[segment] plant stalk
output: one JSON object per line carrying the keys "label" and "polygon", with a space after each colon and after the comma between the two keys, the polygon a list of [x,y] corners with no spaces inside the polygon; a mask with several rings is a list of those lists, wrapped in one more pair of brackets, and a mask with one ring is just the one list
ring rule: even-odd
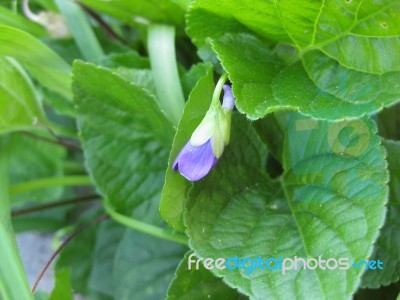
{"label": "plant stalk", "polygon": [[175,29],[173,26],[163,25],[150,25],[148,32],[148,48],[152,72],[155,84],[160,107],[176,127],[182,115],[185,102],[179,76],[178,72],[175,49]]}

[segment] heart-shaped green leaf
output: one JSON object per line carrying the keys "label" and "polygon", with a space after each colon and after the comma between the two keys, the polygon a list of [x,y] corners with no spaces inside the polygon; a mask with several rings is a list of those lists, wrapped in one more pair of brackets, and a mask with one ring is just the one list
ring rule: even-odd
{"label": "heart-shaped green leaf", "polygon": [[217,276],[223,276],[225,282],[254,299],[293,299],[297,298],[318,299],[324,298],[345,299],[351,296],[358,287],[362,271],[351,267],[352,262],[368,258],[384,220],[388,177],[384,155],[374,124],[368,120],[345,121],[333,123],[313,120],[297,114],[288,114],[287,131],[283,152],[284,174],[280,181],[272,181],[265,173],[266,149],[248,122],[236,116],[233,120],[231,143],[215,170],[204,180],[196,184],[189,196],[185,218],[191,245],[197,256],[205,258],[231,257],[248,258],[293,258],[316,259],[343,258],[348,260],[348,270],[341,270],[331,262],[332,269],[303,270],[301,266],[296,270],[277,271],[244,268],[232,270],[213,270]]}
{"label": "heart-shaped green leaf", "polygon": [[94,65],[77,62],[74,66],[74,93],[77,106],[78,122],[88,167],[99,189],[119,211],[129,215],[134,207],[137,211],[137,216],[150,222],[159,222],[159,217],[157,209],[167,161],[168,153],[174,132],[172,125],[160,110],[154,97],[141,87],[126,81],[119,76],[106,69],[95,67]]}
{"label": "heart-shaped green leaf", "polygon": [[382,1],[378,3],[358,0],[335,2],[316,1],[312,2],[297,2],[283,0],[260,3],[238,1],[220,1],[216,6],[212,0],[197,0],[192,4],[188,17],[188,32],[199,49],[200,55],[205,59],[210,59],[210,44],[214,46],[214,50],[232,81],[238,109],[252,119],[260,118],[268,113],[279,110],[297,110],[313,117],[328,119],[359,116],[379,111],[382,107],[390,105],[400,100],[400,58],[397,50],[400,45],[400,32],[396,16],[400,10],[400,3],[396,1]]}

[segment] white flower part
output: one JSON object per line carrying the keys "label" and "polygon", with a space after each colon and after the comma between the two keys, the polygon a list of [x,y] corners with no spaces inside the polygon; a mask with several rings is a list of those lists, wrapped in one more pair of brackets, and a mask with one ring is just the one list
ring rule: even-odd
{"label": "white flower part", "polygon": [[231,118],[232,110],[228,109],[222,106],[217,116],[217,122],[215,131],[211,138],[212,149],[214,154],[217,159],[221,157],[225,147],[229,143],[230,135]]}
{"label": "white flower part", "polygon": [[222,110],[223,110],[220,125],[221,131],[223,135],[225,145],[228,145],[230,140],[230,132],[231,124],[232,110],[228,109],[227,109],[223,107]]}
{"label": "white flower part", "polygon": [[215,131],[217,125],[216,114],[211,108],[206,114],[202,121],[195,130],[192,135],[190,140],[190,144],[193,146],[199,146],[205,144],[211,138]]}
{"label": "white flower part", "polygon": [[211,141],[212,152],[217,159],[221,157],[225,147],[229,142],[230,136],[231,116],[235,100],[232,94],[231,87],[225,84],[223,88],[224,90],[223,105],[212,105],[199,125],[193,133],[190,140],[190,144],[195,147],[203,145],[209,141]]}
{"label": "white flower part", "polygon": [[223,88],[224,91],[223,102],[222,106],[227,109],[232,111],[235,103],[235,99],[233,96],[231,87],[228,85],[224,85]]}
{"label": "white flower part", "polygon": [[221,157],[224,150],[225,145],[224,142],[223,133],[221,132],[221,128],[218,128],[214,133],[214,134],[211,138],[211,143],[212,149],[214,156],[218,159]]}

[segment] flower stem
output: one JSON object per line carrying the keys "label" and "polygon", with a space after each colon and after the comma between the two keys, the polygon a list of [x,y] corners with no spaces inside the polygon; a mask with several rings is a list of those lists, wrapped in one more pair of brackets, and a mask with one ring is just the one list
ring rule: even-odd
{"label": "flower stem", "polygon": [[41,205],[21,209],[12,211],[11,214],[12,217],[15,217],[27,214],[45,210],[62,206],[74,204],[85,203],[89,201],[92,201],[100,198],[100,196],[95,194],[91,195],[87,195],[78,197],[75,198],[52,202]]}
{"label": "flower stem", "polygon": [[93,184],[89,176],[65,176],[63,177],[45,178],[17,184],[14,185],[9,188],[9,192],[11,196],[14,195],[26,192],[33,190],[48,188],[59,186],[89,186]]}
{"label": "flower stem", "polygon": [[163,25],[151,25],[148,30],[148,49],[151,63],[151,67],[156,89],[160,107],[174,124],[177,125],[182,115],[185,102],[179,77],[176,59],[174,37],[175,39],[175,29],[173,26]]}
{"label": "flower stem", "polygon": [[220,78],[217,83],[216,87],[215,87],[212,99],[212,106],[215,106],[220,105],[220,100],[219,100],[222,90],[223,87],[228,78],[227,74],[225,72]]}
{"label": "flower stem", "polygon": [[126,226],[141,232],[147,234],[166,240],[172,241],[186,246],[188,245],[188,241],[186,236],[175,232],[166,230],[153,225],[148,224],[123,215],[116,212],[110,203],[109,200],[105,199],[103,204],[107,212],[111,217],[111,218],[120,223]]}
{"label": "flower stem", "polygon": [[69,242],[70,242],[79,234],[94,225],[98,223],[108,219],[110,217],[107,215],[102,215],[88,223],[77,229],[62,242],[60,246],[56,249],[40,272],[33,285],[32,290],[32,294],[36,289],[40,281],[47,270],[53,261],[65,246],[67,246]]}
{"label": "flower stem", "polygon": [[56,136],[56,140],[52,139],[27,131],[20,131],[19,133],[36,139],[49,143],[62,146],[67,148],[69,149],[78,150],[82,150],[79,144],[75,143],[72,141],[66,140]]}

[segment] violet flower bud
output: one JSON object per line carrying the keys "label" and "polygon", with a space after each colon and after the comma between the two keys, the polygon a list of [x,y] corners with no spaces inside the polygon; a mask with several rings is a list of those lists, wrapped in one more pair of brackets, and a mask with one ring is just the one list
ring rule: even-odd
{"label": "violet flower bud", "polygon": [[231,88],[228,84],[223,86],[224,91],[223,104],[217,103],[212,103],[210,108],[202,121],[193,133],[190,139],[182,149],[176,158],[173,164],[173,169],[180,172],[181,175],[191,181],[196,181],[207,175],[213,168],[222,154],[225,146],[229,143],[231,120],[232,111],[234,106],[235,100],[232,94]]}

